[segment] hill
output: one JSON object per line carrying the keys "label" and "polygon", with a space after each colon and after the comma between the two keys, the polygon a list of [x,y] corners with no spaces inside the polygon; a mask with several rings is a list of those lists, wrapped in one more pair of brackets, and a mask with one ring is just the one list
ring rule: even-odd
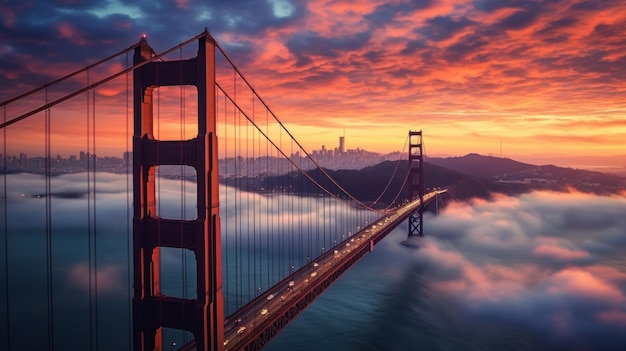
{"label": "hill", "polygon": [[490,156],[484,156],[472,153],[465,156],[459,157],[437,158],[426,158],[425,162],[447,168],[464,174],[489,179],[493,179],[499,175],[527,171],[537,166],[516,161],[506,158],[501,158]]}
{"label": "hill", "polygon": [[[566,191],[571,188],[586,192],[603,193],[615,193],[626,189],[626,178],[617,175],[548,165],[538,166],[503,158],[473,154],[461,157],[439,158],[428,158],[424,165],[425,188],[429,189],[436,188],[448,188],[447,199],[466,200],[472,198],[488,198],[494,193],[513,195],[539,189],[545,190]],[[304,195],[321,195],[322,191],[307,179],[309,177],[333,193],[337,194],[342,193],[339,186],[361,201],[368,203],[376,202],[380,205],[404,201],[408,192],[405,188],[399,189],[404,183],[407,173],[408,161],[387,161],[358,170],[325,170],[338,184],[332,184],[318,169],[307,172],[307,176],[297,172],[274,176],[237,177],[222,179],[222,182],[245,190],[266,193],[286,192]]]}

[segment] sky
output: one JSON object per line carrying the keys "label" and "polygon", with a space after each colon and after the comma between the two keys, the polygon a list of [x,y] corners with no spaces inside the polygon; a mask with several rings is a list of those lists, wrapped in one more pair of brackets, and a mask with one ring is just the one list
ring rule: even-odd
{"label": "sky", "polygon": [[[337,147],[339,136],[346,134],[346,147],[379,152],[400,151],[409,130],[423,130],[429,156],[460,156],[471,152],[503,156],[534,163],[613,165],[626,166],[626,82],[626,3],[618,0],[423,0],[358,0],[354,1],[320,0],[136,1],[4,1],[0,6],[0,101],[135,44],[144,33],[151,46],[159,53],[208,29],[284,124],[308,150]],[[112,144],[121,137],[110,131]],[[101,91],[97,94],[116,95],[116,91]]]}

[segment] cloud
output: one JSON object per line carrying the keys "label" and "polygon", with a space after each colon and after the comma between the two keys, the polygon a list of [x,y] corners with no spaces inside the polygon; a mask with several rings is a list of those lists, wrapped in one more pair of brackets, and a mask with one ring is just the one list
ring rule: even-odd
{"label": "cloud", "polygon": [[483,11],[489,12],[505,8],[522,8],[529,2],[522,0],[506,0],[502,1],[496,0],[478,0],[474,2],[475,9],[476,8]]}
{"label": "cloud", "polygon": [[421,266],[425,265],[429,288],[445,300],[454,301],[455,306],[468,315],[497,321],[529,332],[542,340],[542,344],[558,349],[566,349],[581,345],[593,349],[618,349],[626,328],[626,275],[620,260],[626,250],[625,233],[626,221],[620,213],[626,212],[626,199],[618,196],[606,197],[577,193],[536,192],[514,198],[501,196],[492,201],[477,200],[467,204],[453,204],[445,208],[439,216],[426,218],[428,236],[414,257]]}
{"label": "cloud", "polygon": [[617,325],[626,328],[626,312],[619,311],[613,310],[606,310],[608,311],[603,311],[597,314],[599,320],[608,324]]}
{"label": "cloud", "polygon": [[361,32],[347,37],[329,38],[320,36],[313,33],[308,33],[294,37],[286,43],[287,46],[292,53],[298,57],[308,55],[335,57],[342,52],[356,50],[364,47],[367,43],[370,37],[369,32]]}
{"label": "cloud", "polygon": [[82,34],[82,33],[78,32],[76,28],[72,25],[68,23],[59,23],[57,26],[57,30],[59,34],[59,37],[63,39],[68,40],[81,46],[86,44],[86,40]]}
{"label": "cloud", "polygon": [[439,41],[448,39],[460,31],[472,25],[472,21],[464,17],[456,19],[450,17],[438,16],[437,17],[427,20],[427,24],[424,28],[424,35],[433,40]]}
{"label": "cloud", "polygon": [[544,257],[551,258],[556,260],[560,260],[569,261],[577,259],[585,258],[589,257],[589,253],[581,250],[573,249],[567,247],[563,247],[558,245],[554,245],[554,240],[548,240],[551,242],[548,244],[541,244],[533,249],[532,253],[539,257]]}
{"label": "cloud", "polygon": [[79,263],[69,269],[67,277],[69,284],[86,292],[90,292],[90,283],[93,289],[96,285],[100,294],[107,294],[126,295],[128,291],[126,284],[127,283],[126,272],[127,267],[118,265],[110,265],[98,267],[97,271],[93,271],[87,263]]}
{"label": "cloud", "polygon": [[538,14],[531,11],[517,11],[509,16],[503,19],[498,23],[497,22],[496,27],[506,30],[516,30],[523,29],[529,26],[534,23],[538,15]]}

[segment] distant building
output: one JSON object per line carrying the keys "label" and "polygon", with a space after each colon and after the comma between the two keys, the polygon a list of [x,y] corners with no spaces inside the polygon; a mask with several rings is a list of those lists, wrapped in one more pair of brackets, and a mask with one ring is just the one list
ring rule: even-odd
{"label": "distant building", "polygon": [[344,136],[340,136],[339,139],[339,153],[343,154],[345,151],[345,138]]}
{"label": "distant building", "polygon": [[20,168],[24,169],[28,167],[28,162],[27,155],[24,153],[20,153]]}
{"label": "distant building", "polygon": [[123,159],[124,165],[130,165],[132,162],[133,158],[133,154],[131,151],[127,151],[123,153]]}

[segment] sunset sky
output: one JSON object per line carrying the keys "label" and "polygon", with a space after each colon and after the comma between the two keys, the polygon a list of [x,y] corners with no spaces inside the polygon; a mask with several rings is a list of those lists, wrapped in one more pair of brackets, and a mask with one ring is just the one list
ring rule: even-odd
{"label": "sunset sky", "polygon": [[0,101],[4,101],[32,87],[132,45],[145,33],[151,46],[159,53],[200,33],[207,27],[272,109],[308,150],[336,147],[345,127],[346,147],[381,152],[401,151],[408,130],[424,130],[428,156],[460,156],[471,152],[500,155],[528,162],[567,165],[626,165],[626,3],[622,0],[352,0],[262,0],[176,1],[60,0],[56,1],[11,1],[0,3]]}

